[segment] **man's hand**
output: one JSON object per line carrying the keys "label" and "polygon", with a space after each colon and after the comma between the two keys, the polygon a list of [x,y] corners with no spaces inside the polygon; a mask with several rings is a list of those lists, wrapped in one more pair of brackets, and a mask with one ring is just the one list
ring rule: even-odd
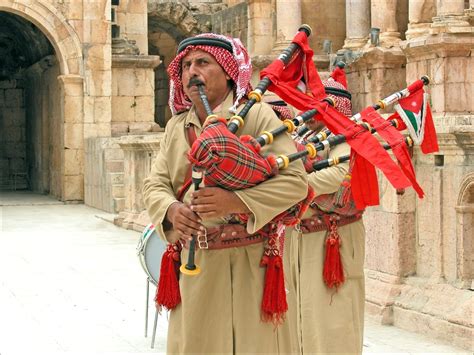
{"label": "man's hand", "polygon": [[173,225],[174,230],[178,231],[180,235],[186,239],[189,239],[194,233],[196,235],[199,231],[199,230],[204,228],[200,222],[202,222],[198,215],[191,210],[190,207],[180,202],[177,202],[170,205],[168,209],[166,217],[169,222]]}
{"label": "man's hand", "polygon": [[251,212],[248,208],[234,192],[216,187],[206,187],[193,192],[192,196],[191,209],[199,215],[203,219],[207,219],[223,217],[233,213],[247,213]]}

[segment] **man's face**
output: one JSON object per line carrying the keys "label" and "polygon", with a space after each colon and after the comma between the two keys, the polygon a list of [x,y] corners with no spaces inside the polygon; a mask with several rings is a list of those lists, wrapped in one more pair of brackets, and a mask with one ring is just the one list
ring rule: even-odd
{"label": "man's face", "polygon": [[324,128],[325,124],[321,121],[313,118],[307,121],[306,121],[305,125],[311,130],[317,132],[321,131]]}
{"label": "man's face", "polygon": [[196,78],[204,84],[205,92],[211,107],[214,108],[224,100],[229,90],[229,86],[228,81],[230,78],[225,72],[212,55],[201,50],[192,50],[182,59],[182,80],[185,94],[189,97],[194,104],[201,102],[196,85],[188,86],[191,79]]}

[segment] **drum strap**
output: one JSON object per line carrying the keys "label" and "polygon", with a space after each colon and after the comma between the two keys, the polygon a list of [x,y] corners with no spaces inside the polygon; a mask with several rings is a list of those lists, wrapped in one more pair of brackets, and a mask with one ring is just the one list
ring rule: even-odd
{"label": "drum strap", "polygon": [[[192,182],[192,168],[191,164],[190,164],[185,176],[184,184],[181,188],[178,193],[177,199],[182,202],[183,199],[185,194],[190,187]],[[193,143],[195,142],[197,138],[194,126],[193,124],[187,124],[186,127],[188,139],[189,146],[192,147]]]}

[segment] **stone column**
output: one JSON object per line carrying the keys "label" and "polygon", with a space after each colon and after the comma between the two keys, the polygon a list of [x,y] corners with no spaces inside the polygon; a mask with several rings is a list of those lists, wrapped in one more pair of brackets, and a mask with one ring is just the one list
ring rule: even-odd
{"label": "stone column", "polygon": [[61,88],[62,99],[61,104],[61,114],[63,121],[63,145],[61,155],[61,201],[80,201],[84,200],[84,118],[83,99],[83,77],[76,75],[60,75],[58,78]]}
{"label": "stone column", "polygon": [[276,0],[276,12],[277,22],[276,20],[277,30],[276,40],[272,51],[274,53],[280,53],[290,44],[302,22],[301,5],[301,0]]}
{"label": "stone column", "polygon": [[248,3],[249,8],[248,13],[249,18],[248,23],[248,51],[251,56],[258,55],[267,54],[271,51],[273,42],[272,33],[273,26],[272,15],[272,0],[249,0]]}
{"label": "stone column", "polygon": [[397,0],[371,0],[371,21],[372,27],[379,28],[380,30],[380,45],[384,47],[392,47],[400,42],[400,34],[398,31],[398,25],[396,19]]}
{"label": "stone column", "polygon": [[436,14],[436,7],[435,0],[413,0],[409,2],[409,20],[408,29],[406,33],[407,40],[427,34],[431,25],[432,19]]}
{"label": "stone column", "polygon": [[[469,25],[468,19],[464,12],[464,0],[437,0],[437,6],[436,17],[433,18],[433,28],[439,27],[443,28],[450,27],[468,27]],[[459,32],[457,31],[449,30],[446,32]],[[440,33],[435,28],[434,33]],[[441,28],[441,32],[444,32]]]}
{"label": "stone column", "polygon": [[346,38],[344,44],[344,48],[349,49],[358,49],[364,46],[367,42],[370,29],[370,0],[346,0]]}

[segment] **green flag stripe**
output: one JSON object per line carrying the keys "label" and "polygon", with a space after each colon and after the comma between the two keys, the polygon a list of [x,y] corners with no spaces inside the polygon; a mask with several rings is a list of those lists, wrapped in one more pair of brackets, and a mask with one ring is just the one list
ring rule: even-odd
{"label": "green flag stripe", "polygon": [[412,111],[406,110],[404,108],[404,111],[411,123],[414,129],[417,134],[419,133],[419,130],[416,118]]}

